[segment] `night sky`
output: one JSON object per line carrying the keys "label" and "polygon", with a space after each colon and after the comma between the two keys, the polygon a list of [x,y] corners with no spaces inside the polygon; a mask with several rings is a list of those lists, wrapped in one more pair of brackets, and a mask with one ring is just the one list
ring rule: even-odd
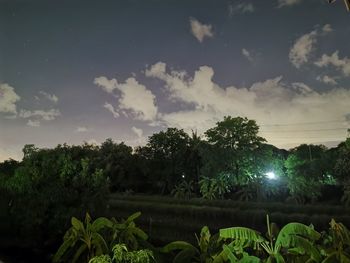
{"label": "night sky", "polygon": [[9,158],[22,159],[21,150],[25,144],[34,144],[40,147],[53,147],[60,143],[79,144],[86,142],[99,144],[108,138],[134,146],[143,145],[151,134],[170,127],[182,128],[186,131],[196,130],[201,134],[225,116],[244,116],[256,120],[261,129],[260,135],[276,146],[288,149],[302,143],[324,144],[332,147],[346,138],[350,122],[350,16],[341,0],[331,5],[322,0],[274,0],[268,1],[174,0],[52,1],[0,0],[0,161]]}

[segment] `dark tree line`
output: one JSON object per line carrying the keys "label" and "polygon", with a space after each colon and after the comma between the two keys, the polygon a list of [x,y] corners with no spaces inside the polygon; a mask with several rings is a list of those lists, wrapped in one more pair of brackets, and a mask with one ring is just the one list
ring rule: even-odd
{"label": "dark tree line", "polygon": [[[7,213],[13,217],[12,223],[17,226],[16,231],[32,233],[60,233],[72,215],[81,216],[87,211],[94,215],[104,213],[108,198],[110,192],[156,194],[160,195],[171,194],[177,197],[187,198],[195,196],[211,199],[220,198],[227,198],[243,200],[277,200],[284,201],[286,197],[292,202],[309,202],[327,199],[331,196],[322,196],[325,187],[334,186],[341,190],[343,203],[350,203],[350,140],[345,141],[335,148],[329,149],[321,145],[301,145],[289,151],[282,150],[265,143],[265,139],[258,135],[259,128],[255,121],[239,117],[225,117],[223,121],[218,122],[216,126],[206,131],[202,138],[195,131],[190,135],[180,129],[170,128],[150,136],[146,145],[135,149],[122,143],[115,143],[109,138],[99,146],[85,144],[76,146],[60,145],[52,149],[39,149],[32,145],[26,145],[23,150],[24,156],[22,161],[7,160],[0,164],[0,188],[3,198],[7,198]],[[265,175],[272,171],[277,179],[270,179]],[[55,237],[37,237],[46,240]]]}

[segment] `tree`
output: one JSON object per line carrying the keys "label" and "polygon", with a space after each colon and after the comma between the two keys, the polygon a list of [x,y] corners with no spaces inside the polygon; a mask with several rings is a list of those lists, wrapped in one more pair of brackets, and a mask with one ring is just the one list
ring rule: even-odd
{"label": "tree", "polygon": [[134,165],[132,151],[133,151],[132,147],[125,145],[123,142],[118,144],[111,139],[108,139],[104,142],[103,142],[100,148],[97,163],[97,167],[104,170],[104,173],[110,180],[111,191],[121,191],[126,190],[130,187],[135,183],[130,181],[131,177],[131,173]]}
{"label": "tree", "polygon": [[[256,169],[251,169],[254,157],[254,153],[261,145],[266,140],[258,135],[259,128],[254,120],[248,120],[247,118],[237,117],[233,118],[228,116],[222,121],[217,123],[216,127],[212,128],[205,132],[205,134],[208,140],[208,144],[203,152],[204,160],[203,174],[210,177],[218,175],[220,173],[224,172],[230,175],[235,184],[246,184],[252,176],[254,176],[257,171]],[[211,160],[212,157],[216,159]]]}
{"label": "tree", "polygon": [[329,181],[330,172],[332,168],[329,161],[325,158],[326,156],[327,148],[322,145],[309,145],[303,144],[291,150],[290,154],[285,162],[285,166],[287,170],[288,186],[290,193],[297,201],[302,202],[309,200],[315,200],[321,195],[321,187],[323,183]]}
{"label": "tree", "polygon": [[149,179],[156,184],[156,188],[158,188],[162,194],[171,192],[177,182],[187,177],[185,165],[185,158],[188,148],[190,139],[187,133],[185,133],[182,129],[172,128],[168,128],[167,130],[151,135],[146,146],[138,149],[138,153],[143,155],[148,161],[150,172]]}
{"label": "tree", "polygon": [[335,168],[334,170],[336,178],[342,183],[349,183],[350,181],[350,138],[348,138],[345,142],[341,143],[337,148],[338,153],[338,157],[335,163]]}
{"label": "tree", "polygon": [[11,200],[10,212],[12,217],[12,221],[16,226],[16,231],[26,237],[32,238],[29,241],[33,243],[36,241],[42,243],[44,239],[48,243],[53,242],[68,222],[71,215],[80,215],[88,211],[93,214],[104,212],[106,205],[108,193],[108,182],[101,169],[97,169],[94,165],[97,154],[97,148],[86,144],[81,146],[75,146],[59,145],[53,149],[38,149],[31,145],[24,148],[25,157],[13,174],[9,175],[3,186],[8,193]]}

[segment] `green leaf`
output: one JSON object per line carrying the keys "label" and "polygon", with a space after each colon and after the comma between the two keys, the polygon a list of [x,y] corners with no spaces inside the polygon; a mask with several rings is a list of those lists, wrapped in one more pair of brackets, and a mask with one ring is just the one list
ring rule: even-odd
{"label": "green leaf", "polygon": [[137,212],[133,214],[128,217],[125,223],[127,224],[130,223],[136,219],[141,216],[141,212]]}
{"label": "green leaf", "polygon": [[239,263],[259,263],[261,262],[260,258],[254,256],[248,255],[246,252],[243,257],[238,261],[236,262]]}
{"label": "green leaf", "polygon": [[66,252],[68,248],[73,247],[75,243],[75,239],[74,241],[73,238],[69,238],[65,240],[59,248],[55,255],[54,254],[53,261],[54,263],[56,262],[60,262],[63,256]]}
{"label": "green leaf", "polygon": [[74,229],[78,230],[76,231],[80,231],[84,230],[84,226],[82,222],[76,218],[74,217],[72,217],[71,222],[72,225]]}
{"label": "green leaf", "polygon": [[232,263],[236,262],[238,261],[237,257],[233,254],[230,248],[226,245],[225,246],[224,244],[223,249],[227,257],[230,261]]}
{"label": "green leaf", "polygon": [[92,224],[91,229],[93,232],[99,232],[101,229],[106,228],[112,228],[113,224],[110,220],[104,217],[99,217],[101,218],[97,218]]}
{"label": "green leaf", "polygon": [[192,261],[191,259],[196,255],[196,251],[192,249],[185,249],[181,251],[174,257],[173,263],[191,263]]}
{"label": "green leaf", "polygon": [[183,241],[174,241],[164,246],[160,251],[164,253],[168,253],[175,250],[197,250],[194,246],[187,242]]}
{"label": "green leaf", "polygon": [[264,241],[264,238],[256,231],[252,229],[243,227],[232,227],[230,228],[220,229],[220,237],[222,238],[226,238],[242,240],[248,240],[248,241],[260,243]]}
{"label": "green leaf", "polygon": [[74,258],[72,259],[72,263],[74,263],[78,261],[82,253],[87,249],[87,246],[84,242],[79,248],[74,255]]}

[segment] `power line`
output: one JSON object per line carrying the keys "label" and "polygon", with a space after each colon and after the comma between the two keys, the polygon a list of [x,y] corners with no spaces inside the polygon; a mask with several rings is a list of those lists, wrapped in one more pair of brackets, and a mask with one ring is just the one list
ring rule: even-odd
{"label": "power line", "polygon": [[347,131],[347,128],[343,127],[342,128],[338,128],[316,129],[299,130],[288,130],[276,131],[278,130],[272,131],[266,131],[262,130],[259,132],[266,133],[280,133],[297,132],[318,132],[329,131],[333,131],[340,130]]}
{"label": "power line", "polygon": [[302,125],[310,125],[326,123],[342,123],[345,121],[340,119],[338,120],[333,120],[323,121],[307,122],[291,123],[275,124],[262,124],[258,126],[264,127],[279,126],[285,126]]}

